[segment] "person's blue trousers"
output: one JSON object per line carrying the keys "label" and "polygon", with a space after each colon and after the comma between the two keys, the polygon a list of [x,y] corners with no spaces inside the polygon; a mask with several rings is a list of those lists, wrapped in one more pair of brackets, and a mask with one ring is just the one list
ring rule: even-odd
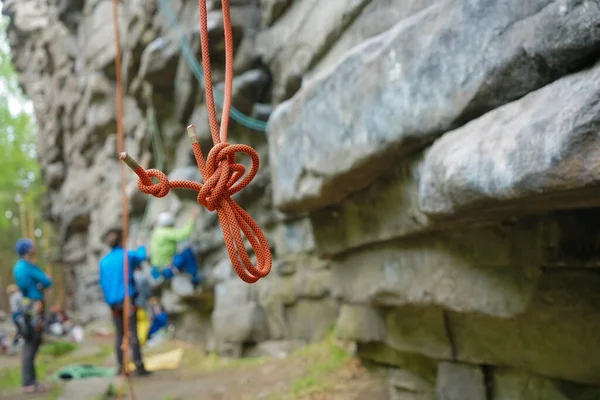
{"label": "person's blue trousers", "polygon": [[[181,252],[175,255],[173,259],[173,266],[181,272],[188,273],[192,278],[192,282],[195,286],[202,281],[199,271],[195,255],[190,247],[188,247]],[[152,278],[157,279],[162,276],[166,279],[170,279],[175,275],[171,268],[166,268],[161,271],[160,267],[153,266],[151,272]]]}
{"label": "person's blue trousers", "polygon": [[162,311],[162,313],[157,315],[153,318],[151,326],[149,331],[148,332],[147,338],[148,340],[157,332],[161,329],[167,327],[168,323],[168,317],[166,313]]}

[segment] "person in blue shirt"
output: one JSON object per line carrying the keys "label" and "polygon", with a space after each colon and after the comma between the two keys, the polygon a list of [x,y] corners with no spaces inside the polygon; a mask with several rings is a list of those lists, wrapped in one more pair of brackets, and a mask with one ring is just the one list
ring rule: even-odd
{"label": "person in blue shirt", "polygon": [[[122,229],[112,229],[105,235],[105,240],[111,249],[109,253],[104,256],[100,262],[99,270],[100,276],[100,285],[102,289],[105,301],[111,309],[116,334],[115,349],[118,365],[118,373],[122,374],[123,364],[123,354],[121,348],[124,335],[124,323],[123,318],[125,295],[124,262],[124,250],[122,244]],[[145,368],[142,360],[141,347],[137,332],[137,322],[135,306],[135,298],[136,294],[134,282],[134,268],[147,258],[145,249],[142,245],[135,251],[128,251],[128,258],[129,276],[127,289],[131,300],[131,304],[129,316],[130,346],[133,353],[133,361],[136,367],[135,374],[139,376],[150,374]]]}
{"label": "person in blue shirt", "polygon": [[51,279],[36,265],[37,259],[37,254],[36,247],[30,239],[23,238],[17,241],[15,249],[20,258],[13,268],[13,276],[16,284],[21,292],[26,303],[31,304],[32,314],[32,329],[30,333],[24,337],[25,341],[22,351],[22,368],[23,390],[27,393],[44,391],[48,388],[38,383],[37,380],[35,366],[35,358],[42,341],[44,306],[44,290],[50,287],[52,283]]}

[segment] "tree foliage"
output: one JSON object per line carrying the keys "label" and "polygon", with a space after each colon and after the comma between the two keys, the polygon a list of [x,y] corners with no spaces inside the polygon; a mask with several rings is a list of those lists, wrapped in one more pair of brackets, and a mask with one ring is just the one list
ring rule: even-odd
{"label": "tree foliage", "polygon": [[39,168],[36,158],[36,126],[31,103],[25,96],[19,84],[18,77],[11,59],[11,53],[6,34],[7,20],[3,18],[0,23],[0,233],[0,258],[2,262],[0,269],[5,271],[0,278],[0,283],[5,284],[9,276],[10,267],[15,257],[13,247],[16,239],[22,235],[22,226],[29,227],[28,218],[20,219],[22,213],[16,200],[20,198],[27,217],[31,212],[35,218],[35,229],[40,227],[39,209],[40,201],[43,190]]}

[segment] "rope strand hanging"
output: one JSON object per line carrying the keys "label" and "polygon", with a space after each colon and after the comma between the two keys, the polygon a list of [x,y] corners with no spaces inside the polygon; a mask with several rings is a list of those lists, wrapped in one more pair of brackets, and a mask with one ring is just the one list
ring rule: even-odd
{"label": "rope strand hanging", "polygon": [[[112,0],[115,47],[116,94],[117,147],[119,151],[124,151],[124,146],[123,101],[121,69],[121,54],[119,24],[118,13],[118,0]],[[129,327],[131,308],[131,300],[129,294],[129,290],[124,290],[125,296],[123,307],[123,326],[124,334],[121,346],[121,350],[123,354],[122,379],[118,395],[120,400],[122,394],[126,378],[128,383],[130,398],[134,400],[136,399],[133,381],[128,371],[130,343],[130,331]],[[126,189],[126,174],[123,165],[120,165],[121,194],[122,200],[122,242],[124,252],[123,267],[124,287],[129,288],[129,263],[127,247],[127,242],[129,222],[129,204]]]}
{"label": "rope strand hanging", "polygon": [[[257,152],[248,145],[227,143],[228,126],[232,94],[233,72],[233,41],[230,16],[229,0],[222,0],[222,8],[225,37],[225,82],[223,108],[220,128],[216,115],[211,76],[211,69],[208,37],[206,0],[199,0],[201,45],[208,120],[214,145],[205,160],[193,124],[187,128],[195,158],[204,183],[185,180],[176,180],[170,181],[162,171],[155,169],[145,170],[124,151],[119,156],[138,176],[138,187],[142,192],[159,198],[167,195],[171,189],[178,188],[198,191],[197,202],[211,211],[217,211],[229,257],[238,276],[246,283],[254,283],[270,273],[272,262],[272,257],[269,245],[261,229],[248,213],[239,206],[231,197],[249,184],[255,176],[259,167],[259,157]],[[247,175],[245,166],[236,162],[236,153],[246,153],[251,159],[251,165]],[[250,243],[256,256],[256,267],[252,262],[246,250],[242,236],[242,231]],[[159,183],[154,183],[152,178],[156,178]]]}

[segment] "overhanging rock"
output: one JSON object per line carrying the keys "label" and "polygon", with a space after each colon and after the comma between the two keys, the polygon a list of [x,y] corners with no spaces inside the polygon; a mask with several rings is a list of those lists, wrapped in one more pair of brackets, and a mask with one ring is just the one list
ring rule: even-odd
{"label": "overhanging rock", "polygon": [[438,3],[396,24],[393,28],[355,48],[336,67],[304,87],[291,99],[275,109],[268,125],[270,159],[273,164],[274,201],[282,211],[305,211],[338,202],[350,193],[364,188],[401,157],[437,138],[440,134],[505,103],[515,100],[587,64],[598,51],[600,40],[600,7],[595,2],[541,0],[524,2],[517,0],[499,2],[482,0],[469,2],[450,0]]}
{"label": "overhanging rock", "polygon": [[527,211],[532,212],[600,205],[600,137],[598,130],[600,123],[600,94],[597,89],[600,84],[600,64],[590,69],[565,77],[519,100],[492,111],[480,118],[452,132],[447,133],[432,146],[425,157],[419,189],[419,203],[421,211],[432,217],[454,219],[475,209],[479,216],[486,212],[498,215]]}

